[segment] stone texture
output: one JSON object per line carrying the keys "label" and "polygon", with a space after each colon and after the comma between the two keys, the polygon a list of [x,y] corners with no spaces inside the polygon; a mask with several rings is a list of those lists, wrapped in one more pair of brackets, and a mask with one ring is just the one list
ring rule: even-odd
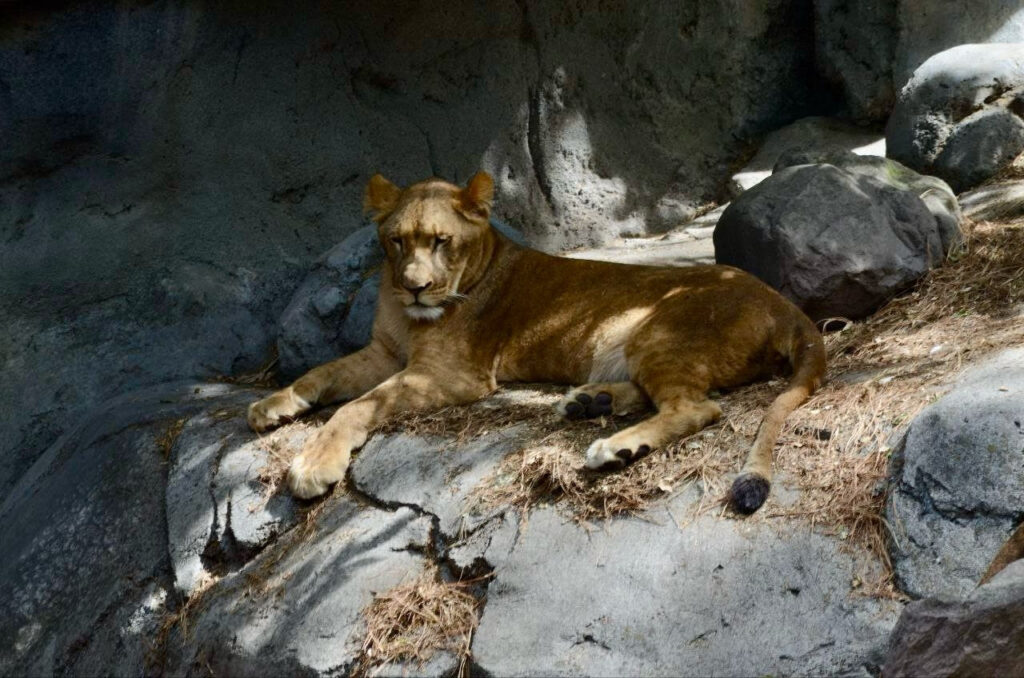
{"label": "stone texture", "polygon": [[[535,510],[517,532],[514,521],[492,536],[485,557],[496,569],[482,618],[473,643],[474,663],[490,675],[512,676],[837,674],[878,663],[898,606],[849,596],[854,560],[840,552],[835,541],[803,531],[783,536],[765,525],[703,517],[678,528],[664,508],[651,513],[655,523],[638,519],[618,519],[589,532],[550,508]],[[798,618],[800,631],[791,626]]]}
{"label": "stone texture", "polygon": [[4,552],[0,572],[0,675],[100,674],[137,675],[144,673],[150,641],[154,638],[173,595],[173,579],[168,556],[164,487],[169,440],[167,432],[175,421],[207,409],[215,409],[222,398],[231,396],[231,386],[178,383],[124,395],[99,407],[52,445],[15,487],[0,508],[0,548]]}
{"label": "stone texture", "polygon": [[820,117],[808,117],[797,121],[766,136],[757,153],[740,171],[732,176],[729,186],[730,193],[735,197],[767,178],[781,157],[792,152],[831,153],[838,151],[849,151],[859,155],[885,156],[885,143],[884,136],[872,130],[852,125],[836,119]]}
{"label": "stone texture", "polygon": [[952,0],[815,0],[815,60],[819,74],[836,92],[841,103],[843,115],[858,120],[882,123],[889,117],[896,95],[911,77],[913,71],[930,57],[948,48],[970,43],[1005,43],[1024,42],[1024,13],[1017,0],[995,0],[968,3]]}
{"label": "stone texture", "polygon": [[841,92],[847,114],[855,120],[872,121],[884,120],[888,116],[895,97],[892,68],[900,37],[897,15],[901,2],[892,0],[815,0],[815,58],[818,70],[825,79]]}
{"label": "stone texture", "polygon": [[[995,108],[981,110],[960,121],[949,135],[941,151],[935,159],[934,168],[937,174],[947,179],[954,190],[963,190],[976,186],[1010,165],[1024,150],[1024,120],[1011,110]],[[1024,98],[1020,103],[1024,107]]]}
{"label": "stone texture", "polygon": [[866,316],[943,261],[948,251],[960,243],[959,212],[954,195],[938,179],[922,177],[893,161],[847,153],[821,153],[798,151],[781,157],[772,176],[734,200],[722,216],[713,234],[717,263],[735,266],[753,273],[793,301],[814,319],[837,316],[855,318]]}
{"label": "stone texture", "polygon": [[887,678],[899,676],[953,676],[1024,675],[1024,579],[1024,561],[1015,561],[989,583],[969,593],[965,600],[946,601],[931,598],[912,603],[904,610],[892,634],[891,645],[881,674]]}
{"label": "stone texture", "polygon": [[424,437],[401,434],[387,437],[378,437],[368,442],[351,467],[352,482],[362,492],[388,505],[414,505],[436,517],[442,533],[450,537],[472,531],[492,516],[468,512],[469,494],[487,476],[494,472],[504,457],[522,447],[524,434],[528,434],[526,425],[509,428],[457,445],[449,439],[434,436]]}
{"label": "stone texture", "polygon": [[885,513],[894,534],[890,552],[900,587],[913,596],[962,597],[972,590],[992,559],[1019,520],[1024,502],[1024,480],[1019,471],[1024,462],[1024,350],[1014,349],[1002,353],[964,374],[948,394],[919,414],[911,424],[904,442],[894,455],[890,472],[892,488]]}
{"label": "stone texture", "polygon": [[918,67],[932,56],[955,46],[971,43],[1024,43],[1024,13],[1017,0],[991,0],[980,3],[963,3],[956,0],[898,0],[899,39],[892,68],[896,92],[904,86]]}
{"label": "stone texture", "polygon": [[889,156],[916,170],[941,176],[959,193],[993,175],[1024,150],[1024,124],[1019,117],[1024,108],[1024,43],[1011,44],[961,45],[934,55],[916,69],[912,78],[901,91],[886,128]]}
{"label": "stone texture", "polygon": [[[430,520],[405,507],[389,512],[360,505],[345,497],[338,497],[317,524],[314,535],[306,541],[292,534],[286,543],[278,543],[274,551],[266,551],[238,571],[221,580],[201,598],[186,636],[178,628],[168,641],[166,672],[171,675],[190,675],[201,669],[219,675],[349,675],[360,654],[365,628],[361,610],[371,603],[375,592],[382,592],[418,575],[424,568],[424,558],[417,553],[429,545]],[[439,674],[447,674],[458,665],[450,655]]]}
{"label": "stone texture", "polygon": [[278,493],[268,497],[258,478],[261,469],[271,464],[265,440],[273,439],[281,449],[299,450],[311,429],[303,427],[290,427],[260,440],[247,427],[245,413],[248,404],[264,396],[266,392],[245,391],[220,400],[216,409],[200,413],[186,421],[171,450],[166,493],[168,547],[178,593],[187,598],[213,576],[244,563],[297,521],[294,503],[288,496]]}

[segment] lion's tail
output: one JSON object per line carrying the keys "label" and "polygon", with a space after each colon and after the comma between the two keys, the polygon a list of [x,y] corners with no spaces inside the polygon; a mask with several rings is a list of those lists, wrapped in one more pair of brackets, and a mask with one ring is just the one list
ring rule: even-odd
{"label": "lion's tail", "polygon": [[730,501],[734,509],[743,514],[753,513],[763,504],[769,492],[772,475],[773,449],[785,420],[790,413],[806,401],[823,383],[826,366],[826,356],[823,339],[810,319],[794,308],[799,317],[793,325],[794,331],[787,337],[780,337],[778,349],[788,357],[792,370],[792,375],[788,388],[775,399],[766,413],[742,471],[732,485]]}

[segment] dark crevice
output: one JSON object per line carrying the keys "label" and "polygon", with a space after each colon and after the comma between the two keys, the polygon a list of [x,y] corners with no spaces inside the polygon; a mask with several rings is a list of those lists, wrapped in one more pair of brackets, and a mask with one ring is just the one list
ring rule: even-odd
{"label": "dark crevice", "polygon": [[208,489],[213,511],[213,518],[207,542],[200,556],[200,561],[207,572],[219,576],[238,571],[274,541],[269,541],[261,547],[250,547],[240,544],[232,529],[232,500],[229,494],[225,507],[224,525],[220,526],[219,507],[215,490],[221,461],[227,449],[227,439],[225,439],[216,455],[211,472],[211,480]]}
{"label": "dark crevice", "polygon": [[[346,475],[344,482],[344,490],[353,498],[363,504],[388,512],[394,512],[401,508],[407,508],[430,521],[429,538],[425,544],[408,544],[403,550],[420,554],[429,562],[437,567],[443,582],[469,582],[468,592],[478,600],[478,611],[481,615],[487,600],[487,591],[493,578],[494,568],[483,556],[477,557],[469,566],[459,567],[450,556],[451,545],[472,535],[491,521],[486,521],[456,538],[446,534],[441,530],[439,517],[421,506],[411,503],[382,500],[360,489],[350,475]],[[489,676],[490,674],[477,666],[470,655],[467,660],[471,676]],[[358,658],[355,665],[361,662]]]}
{"label": "dark crevice", "polygon": [[934,489],[949,490],[941,481],[921,468],[917,468],[915,475],[915,481],[913,485],[901,480],[899,484],[899,491],[908,496],[922,506],[923,513],[937,515],[960,526],[972,520],[988,519],[1018,522],[1024,517],[1024,513],[1004,510],[992,506],[982,501],[971,508],[936,502],[932,494]]}
{"label": "dark crevice", "polygon": [[592,634],[583,634],[574,641],[573,646],[576,646],[584,644],[591,644],[611,652],[610,646],[605,642],[595,638]]}

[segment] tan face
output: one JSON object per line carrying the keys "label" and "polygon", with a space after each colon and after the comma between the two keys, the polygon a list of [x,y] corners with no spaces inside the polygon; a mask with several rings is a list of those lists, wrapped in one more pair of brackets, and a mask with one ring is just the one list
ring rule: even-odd
{"label": "tan face", "polygon": [[423,182],[402,190],[376,174],[367,187],[365,206],[376,211],[380,240],[388,258],[392,275],[390,282],[394,295],[405,307],[407,315],[414,320],[430,322],[439,320],[449,308],[465,298],[461,286],[467,282],[465,275],[480,251],[480,242],[488,228],[489,204],[493,189],[489,176],[482,173],[476,176],[465,189],[437,180]]}

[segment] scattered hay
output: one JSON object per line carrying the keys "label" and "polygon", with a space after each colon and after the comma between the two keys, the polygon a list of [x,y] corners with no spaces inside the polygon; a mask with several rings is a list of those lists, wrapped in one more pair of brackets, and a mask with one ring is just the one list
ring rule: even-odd
{"label": "scattered hay", "polygon": [[460,675],[465,675],[466,664],[469,658],[472,635],[478,623],[479,604],[468,589],[477,581],[457,582],[443,581],[438,570],[432,567],[412,581],[401,584],[375,597],[374,601],[363,611],[367,627],[366,636],[362,646],[362,655],[354,673],[360,675],[375,676],[374,670],[394,662],[416,662],[420,667],[439,650],[448,650],[461,659]]}
{"label": "scattered hay", "polygon": [[277,348],[273,346],[270,354],[264,364],[252,372],[235,375],[216,375],[211,379],[215,382],[262,388],[274,388],[278,386],[276,370],[279,358]]}
{"label": "scattered hay", "polygon": [[192,616],[205,601],[207,595],[220,579],[215,575],[209,575],[201,580],[195,591],[175,610],[165,614],[151,641],[147,641],[147,646],[145,662],[148,667],[162,670],[165,664],[165,657],[168,639],[176,627],[183,639],[188,641],[192,630],[189,625]]}
{"label": "scattered hay", "polygon": [[169,461],[175,444],[181,433],[188,418],[181,418],[171,422],[155,440],[157,447],[160,452],[162,457],[165,462]]}

